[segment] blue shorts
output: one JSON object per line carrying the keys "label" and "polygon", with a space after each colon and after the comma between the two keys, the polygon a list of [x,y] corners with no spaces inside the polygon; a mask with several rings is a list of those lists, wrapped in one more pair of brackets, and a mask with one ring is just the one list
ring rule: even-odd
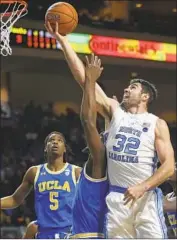
{"label": "blue shorts", "polygon": [[70,233],[71,229],[71,227],[67,227],[69,228],[61,229],[51,229],[50,231],[50,229],[39,231],[36,235],[36,239],[62,239],[67,238]]}

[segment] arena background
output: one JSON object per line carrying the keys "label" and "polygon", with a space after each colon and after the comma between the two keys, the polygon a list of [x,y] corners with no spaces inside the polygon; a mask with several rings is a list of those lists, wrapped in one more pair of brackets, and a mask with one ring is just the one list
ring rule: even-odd
{"label": "arena background", "polygon": [[[16,23],[11,35],[11,43],[14,55],[1,58],[1,144],[2,148],[1,163],[1,197],[11,194],[20,183],[24,173],[29,167],[43,162],[43,142],[45,137],[50,131],[55,130],[63,132],[74,153],[69,158],[70,162],[82,166],[88,157],[80,151],[86,145],[79,118],[79,114],[82,92],[80,88],[73,78],[62,54],[61,50],[53,49],[44,42],[44,46],[40,48],[39,37],[30,39],[28,35],[22,34],[24,29],[34,31],[44,30],[43,21],[46,9],[53,3],[58,1],[51,1],[29,0],[29,14]],[[138,1],[105,1],[93,0],[94,4],[87,4],[91,1],[74,0],[69,2],[75,6],[79,13],[79,25],[74,33],[78,33],[127,39],[143,40],[150,42],[158,42],[175,44],[175,27],[176,5],[175,1],[169,1],[166,5],[165,1],[153,1],[148,2]],[[109,96],[116,95],[120,101],[123,91],[131,78],[138,77],[146,79],[154,83],[159,91],[159,97],[151,111],[165,119],[169,123],[173,146],[176,151],[176,67],[176,48],[173,44],[171,52],[173,61],[168,62],[164,59],[160,61],[144,59],[113,57],[109,55],[110,48],[106,49],[107,56],[101,56],[104,67],[104,72],[99,82],[101,86]],[[31,193],[24,203],[15,210],[1,211],[1,238],[20,238],[29,222],[35,219],[33,195]],[[79,36],[77,36],[75,46],[82,60],[85,54],[80,54],[86,49],[79,47]],[[166,183],[161,186],[165,195],[172,190],[170,184]],[[99,117],[98,124],[100,131],[103,127],[103,120]]]}

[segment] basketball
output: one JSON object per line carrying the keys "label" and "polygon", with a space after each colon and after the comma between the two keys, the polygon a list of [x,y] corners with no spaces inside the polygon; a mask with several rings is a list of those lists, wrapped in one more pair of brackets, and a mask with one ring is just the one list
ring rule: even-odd
{"label": "basketball", "polygon": [[71,33],[76,27],[78,23],[78,15],[75,9],[71,4],[63,2],[58,2],[60,3],[56,3],[50,6],[46,12],[45,19],[45,21],[49,21],[53,30],[55,30],[55,23],[58,22],[58,31],[61,35],[65,35]]}

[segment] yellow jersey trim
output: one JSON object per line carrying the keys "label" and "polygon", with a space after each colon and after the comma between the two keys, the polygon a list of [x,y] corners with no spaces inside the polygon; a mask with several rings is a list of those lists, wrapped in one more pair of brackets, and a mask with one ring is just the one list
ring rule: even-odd
{"label": "yellow jersey trim", "polygon": [[34,184],[34,189],[36,189],[36,183],[38,179],[40,171],[41,165],[36,166],[37,168],[36,177],[35,175]]}
{"label": "yellow jersey trim", "polygon": [[77,181],[76,180],[76,176],[75,169],[78,167],[74,165],[72,165],[72,178],[75,185],[76,185]]}
{"label": "yellow jersey trim", "polygon": [[65,163],[64,167],[60,170],[55,172],[56,171],[50,171],[52,170],[48,169],[47,164],[48,163],[44,164],[44,167],[47,172],[51,174],[55,174],[53,175],[59,174],[65,171],[68,166],[68,163]]}
{"label": "yellow jersey trim", "polygon": [[107,180],[107,176],[106,176],[103,178],[97,179],[89,177],[86,172],[86,169],[87,161],[84,167],[84,171],[83,169],[84,173],[84,175],[86,179],[92,182],[96,182],[94,183],[98,182],[96,183],[102,182]]}
{"label": "yellow jersey trim", "polygon": [[76,234],[69,237],[72,239],[83,238],[90,238],[88,237],[92,238],[90,237],[100,238],[104,238],[104,234],[102,233],[78,233],[80,234]]}

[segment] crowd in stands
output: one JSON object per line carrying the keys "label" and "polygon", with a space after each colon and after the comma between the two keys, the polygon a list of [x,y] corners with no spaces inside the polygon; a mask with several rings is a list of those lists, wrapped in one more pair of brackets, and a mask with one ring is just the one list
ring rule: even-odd
{"label": "crowd in stands", "polygon": [[[5,118],[1,116],[1,126],[2,124],[1,133],[1,168],[0,172],[1,176],[1,185],[0,196],[3,197],[12,194],[19,185],[20,184],[24,174],[28,168],[34,165],[40,164],[44,162],[44,141],[46,136],[52,131],[60,131],[65,135],[67,143],[73,151],[68,157],[68,161],[77,165],[82,166],[87,159],[87,154],[82,153],[82,149],[86,146],[86,144],[80,120],[79,115],[70,109],[67,110],[67,114],[58,116],[52,112],[52,105],[50,102],[47,107],[36,106],[32,101],[22,109],[16,109],[11,112],[11,118]],[[33,194],[32,192],[20,207],[10,210],[1,211],[1,222],[2,226],[19,226],[23,225],[26,226],[30,221],[35,219]],[[165,194],[171,191],[171,186],[167,184],[161,187]],[[171,135],[173,139],[174,146],[176,145],[175,134],[176,130],[174,126],[171,130]],[[103,131],[104,122],[100,117],[99,122],[99,131]]]}
{"label": "crowd in stands", "polygon": [[[102,10],[109,6],[111,1],[95,0],[91,0],[94,2],[89,1],[75,0],[69,0],[65,2],[71,3],[76,9],[79,15],[79,23],[83,25],[87,25],[92,27],[122,31],[129,32],[137,32],[154,34],[168,36],[176,36],[176,26],[174,23],[176,19],[176,14],[175,12],[170,15],[166,16],[158,15],[151,11],[139,8],[135,8],[129,7],[128,17],[126,20],[121,18],[114,17],[110,14],[102,14]],[[37,1],[29,3],[29,10],[28,14],[25,18],[37,20],[44,20],[45,13],[47,8],[51,5],[56,2],[55,0],[45,1],[37,0]],[[158,4],[163,4],[162,2]]]}

